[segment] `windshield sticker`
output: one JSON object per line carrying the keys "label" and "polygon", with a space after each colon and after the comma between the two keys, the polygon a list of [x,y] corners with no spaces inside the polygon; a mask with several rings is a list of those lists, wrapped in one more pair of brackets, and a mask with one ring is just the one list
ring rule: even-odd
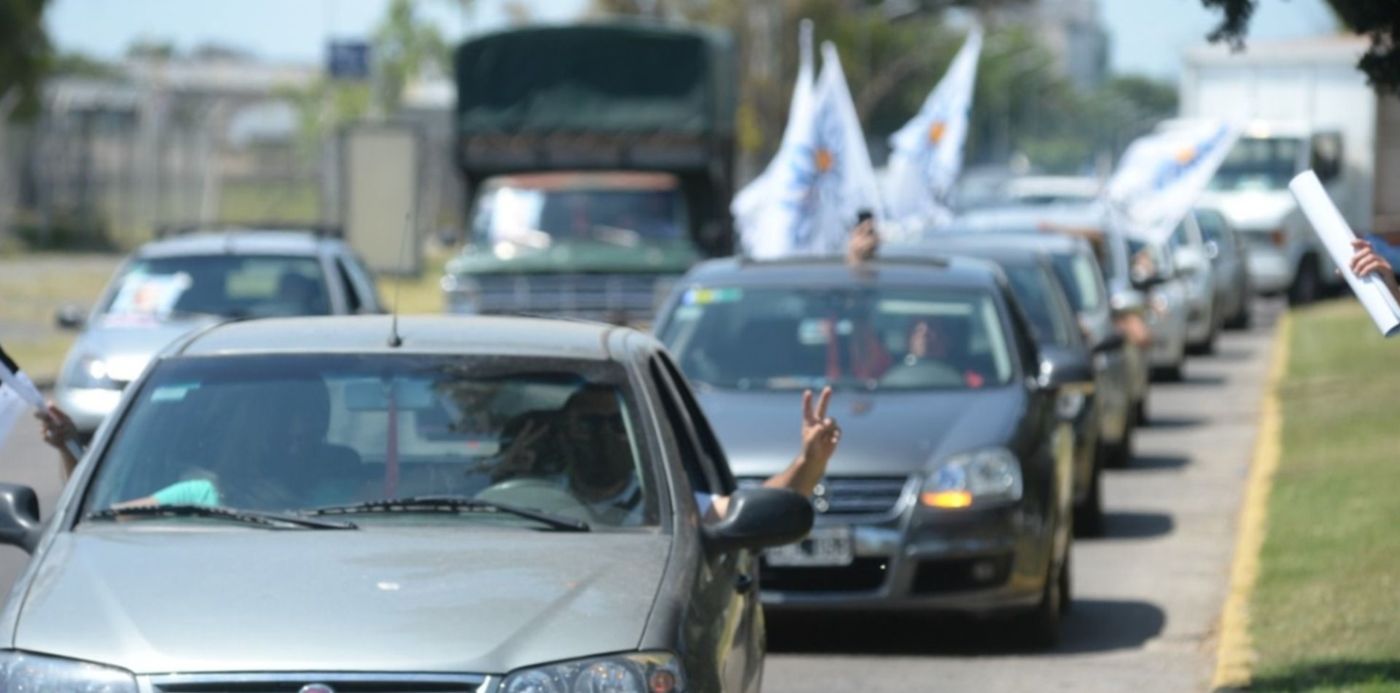
{"label": "windshield sticker", "polygon": [[725,288],[715,289],[693,288],[686,291],[683,297],[683,304],[688,305],[706,305],[722,303],[735,303],[741,301],[743,296],[742,290],[737,288]]}
{"label": "windshield sticker", "polygon": [[192,284],[192,279],[188,273],[180,272],[175,274],[153,275],[134,273],[126,278],[112,303],[110,314],[168,316],[179,299]]}
{"label": "windshield sticker", "polygon": [[189,392],[199,387],[198,383],[190,383],[188,384],[182,384],[162,386],[154,390],[151,397],[151,402],[174,402],[183,401]]}

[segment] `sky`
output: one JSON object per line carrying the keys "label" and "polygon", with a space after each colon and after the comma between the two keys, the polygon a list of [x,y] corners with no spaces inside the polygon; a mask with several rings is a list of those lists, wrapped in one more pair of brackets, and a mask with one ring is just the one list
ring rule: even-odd
{"label": "sky", "polygon": [[[106,0],[58,0],[51,5],[45,21],[51,37],[61,49],[79,51],[110,59],[118,57],[137,39],[171,40],[183,50],[207,41],[242,48],[269,59],[319,64],[327,38],[368,37],[390,0]],[[1203,8],[1199,0],[1099,0],[1100,15],[1111,36],[1111,68],[1116,72],[1136,73],[1171,79],[1178,73],[1182,48],[1198,43],[1217,21],[1217,14]],[[1254,39],[1297,37],[1335,31],[1336,24],[1324,0],[1261,0],[1249,34]],[[472,14],[465,14],[456,0],[418,0],[421,13],[439,23],[445,36],[454,39],[473,31],[497,28],[506,24],[505,0],[477,0]],[[588,0],[520,0],[538,20],[564,21],[579,14],[588,6]]]}

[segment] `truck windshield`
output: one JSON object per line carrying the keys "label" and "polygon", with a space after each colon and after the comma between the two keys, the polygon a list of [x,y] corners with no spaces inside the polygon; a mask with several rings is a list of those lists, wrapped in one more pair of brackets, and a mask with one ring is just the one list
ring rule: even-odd
{"label": "truck windshield", "polygon": [[647,183],[634,185],[589,183],[572,184],[524,179],[508,179],[487,184],[479,199],[473,221],[473,233],[477,242],[494,248],[503,244],[525,249],[545,250],[553,246],[580,242],[628,248],[687,239],[684,199],[675,184]]}
{"label": "truck windshield", "polygon": [[1297,138],[1278,138],[1242,137],[1237,142],[1216,173],[1209,185],[1210,190],[1227,192],[1238,191],[1261,191],[1284,190],[1291,179],[1297,172],[1296,168],[1303,142]]}
{"label": "truck windshield", "polygon": [[676,354],[687,377],[712,386],[744,390],[789,390],[831,384],[837,387],[871,390],[977,389],[1009,383],[1013,366],[998,307],[990,294],[910,288],[762,288],[718,287],[688,289],[661,333],[662,340]]}

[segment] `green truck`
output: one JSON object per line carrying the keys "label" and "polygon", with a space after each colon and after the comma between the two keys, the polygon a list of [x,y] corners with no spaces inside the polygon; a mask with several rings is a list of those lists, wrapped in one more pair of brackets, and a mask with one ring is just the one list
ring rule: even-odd
{"label": "green truck", "polygon": [[448,264],[442,282],[449,312],[564,315],[626,323],[647,322],[676,279],[698,260],[733,253],[734,233],[728,208],[734,187],[735,64],[731,37],[716,30],[648,24],[613,23],[513,29],[465,41],[456,51],[456,159],[470,199],[466,245]]}

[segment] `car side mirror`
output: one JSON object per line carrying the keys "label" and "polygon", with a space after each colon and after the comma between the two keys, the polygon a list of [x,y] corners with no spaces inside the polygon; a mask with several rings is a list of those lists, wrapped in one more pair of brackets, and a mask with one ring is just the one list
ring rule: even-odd
{"label": "car side mirror", "polygon": [[1073,385],[1092,385],[1094,378],[1092,364],[1083,350],[1072,350],[1045,346],[1041,348],[1040,371],[1035,382],[1041,387],[1047,389],[1057,389]]}
{"label": "car side mirror", "polygon": [[1094,345],[1092,349],[1094,353],[1103,353],[1115,351],[1122,349],[1126,342],[1122,334],[1116,331],[1113,331]]}
{"label": "car side mirror", "polygon": [[710,545],[718,550],[760,549],[798,542],[809,533],[813,525],[814,511],[812,504],[808,499],[791,490],[770,488],[751,488],[736,491],[730,498],[726,514],[722,520],[706,526],[704,531]]}
{"label": "car side mirror", "polygon": [[55,314],[55,325],[61,329],[68,330],[78,330],[82,328],[85,322],[85,314],[83,310],[76,305],[68,304],[60,307]]}
{"label": "car side mirror", "polygon": [[32,488],[20,485],[0,483],[0,544],[7,544],[21,548],[28,553],[32,553],[36,546],[42,531],[42,525],[39,518],[39,506],[37,496]]}
{"label": "car side mirror", "polygon": [[1220,256],[1220,247],[1217,241],[1212,240],[1205,243],[1204,248],[1206,256],[1212,261],[1218,259]]}
{"label": "car side mirror", "polygon": [[1342,170],[1343,148],[1342,134],[1336,132],[1314,133],[1311,143],[1310,166],[1322,182],[1329,182],[1339,176]]}

